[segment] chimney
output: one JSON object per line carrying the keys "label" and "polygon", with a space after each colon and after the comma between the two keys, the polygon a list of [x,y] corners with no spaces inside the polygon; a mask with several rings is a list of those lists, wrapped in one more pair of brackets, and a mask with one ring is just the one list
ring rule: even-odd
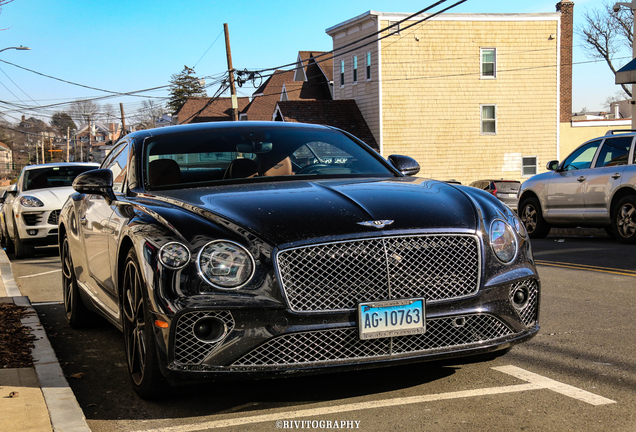
{"label": "chimney", "polygon": [[25,122],[26,120],[26,119],[25,115],[22,115],[21,118],[22,122]]}
{"label": "chimney", "polygon": [[560,100],[560,123],[570,122],[572,115],[572,75],[573,27],[573,13],[574,3],[570,0],[563,0],[556,4],[556,11],[561,12],[560,31]]}

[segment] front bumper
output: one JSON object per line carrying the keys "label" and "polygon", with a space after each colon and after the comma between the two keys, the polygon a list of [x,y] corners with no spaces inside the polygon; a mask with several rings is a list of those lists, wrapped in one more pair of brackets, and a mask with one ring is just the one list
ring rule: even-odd
{"label": "front bumper", "polygon": [[40,245],[53,245],[58,243],[58,221],[60,210],[39,210],[30,209],[28,210],[22,210],[16,220],[16,224],[18,235],[21,241],[29,244]]}
{"label": "front bumper", "polygon": [[[407,362],[428,361],[463,357],[503,350],[532,338],[539,330],[538,319],[540,283],[534,276],[479,291],[472,297],[453,301],[434,303],[426,307],[427,330],[425,334],[365,340],[358,338],[357,312],[321,313],[304,314],[282,309],[212,309],[202,304],[191,303],[172,317],[170,330],[155,329],[164,373],[173,384],[208,380],[252,378],[376,367]],[[194,330],[197,323],[211,317],[225,323],[226,335],[212,342],[198,340]],[[531,296],[524,308],[515,307],[511,294],[520,287],[525,287]],[[170,319],[161,315],[164,320]]]}

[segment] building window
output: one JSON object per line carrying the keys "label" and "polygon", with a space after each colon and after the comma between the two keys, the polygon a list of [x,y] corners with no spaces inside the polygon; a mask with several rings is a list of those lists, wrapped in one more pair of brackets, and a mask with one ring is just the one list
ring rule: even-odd
{"label": "building window", "polygon": [[389,30],[390,34],[400,35],[400,23],[397,21],[389,21],[389,27],[395,25],[395,27],[391,27]]}
{"label": "building window", "polygon": [[481,48],[481,78],[488,78],[492,79],[496,78],[496,48]]}
{"label": "building window", "polygon": [[532,176],[537,174],[537,156],[526,156],[522,158],[522,176]]}
{"label": "building window", "polygon": [[368,52],[366,54],[366,78],[368,80],[366,81],[371,80],[371,54],[372,53]]}
{"label": "building window", "polygon": [[496,134],[497,130],[496,126],[496,105],[481,105],[481,134]]}
{"label": "building window", "polygon": [[345,64],[344,60],[341,60],[340,63],[340,86],[343,87],[345,83]]}
{"label": "building window", "polygon": [[357,83],[358,79],[358,68],[357,55],[354,55],[353,58],[353,83]]}

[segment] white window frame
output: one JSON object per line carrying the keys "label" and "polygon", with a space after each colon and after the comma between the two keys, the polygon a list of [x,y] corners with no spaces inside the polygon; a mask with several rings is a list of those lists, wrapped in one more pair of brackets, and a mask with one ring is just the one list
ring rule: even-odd
{"label": "white window frame", "polygon": [[371,69],[372,63],[372,54],[371,52],[367,52],[365,56],[366,64],[365,71],[366,81],[370,81],[372,78],[372,73]]}
{"label": "white window frame", "polygon": [[[497,133],[497,105],[495,104],[480,104],[480,131],[481,135],[496,135]],[[483,108],[486,107],[494,107],[494,119],[484,119],[483,112],[484,114],[484,112]],[[494,120],[494,132],[485,132],[484,129],[484,121],[492,121],[490,120]]]}
{"label": "white window frame", "polygon": [[357,85],[358,81],[358,58],[357,54],[352,56],[352,83]]}
{"label": "white window frame", "polygon": [[[485,48],[480,48],[480,79],[497,79],[497,49],[492,47],[487,47],[489,48],[483,47]],[[484,71],[483,67],[485,63],[483,61],[483,55],[485,51],[493,51],[494,56],[493,65],[493,75],[484,75]]]}
{"label": "white window frame", "polygon": [[397,24],[398,25],[394,27],[389,29],[391,35],[400,35],[401,25],[398,21],[389,21],[388,25],[389,27],[395,24]]}
{"label": "white window frame", "polygon": [[341,88],[344,87],[345,83],[345,62],[344,60],[340,60],[340,86]]}
{"label": "white window frame", "polygon": [[[522,156],[521,159],[521,176],[524,177],[530,177],[537,174],[538,172],[538,156]],[[524,173],[524,168],[526,167],[534,167],[534,174],[528,174]],[[534,158],[534,165],[524,165],[524,159],[528,159],[530,158]]]}

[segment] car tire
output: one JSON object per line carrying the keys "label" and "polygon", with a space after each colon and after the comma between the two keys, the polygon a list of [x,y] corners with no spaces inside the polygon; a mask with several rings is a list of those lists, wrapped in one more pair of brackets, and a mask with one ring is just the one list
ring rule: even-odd
{"label": "car tire", "polygon": [[626,196],[619,201],[612,213],[612,227],[618,241],[622,243],[631,244],[636,243],[636,196]]}
{"label": "car tire", "polygon": [[14,253],[15,249],[15,246],[13,241],[8,234],[7,230],[5,229],[3,233],[3,241],[2,245],[5,249],[6,253]]}
{"label": "car tire", "polygon": [[135,250],[131,248],[126,258],[122,274],[122,315],[125,349],[129,373],[134,389],[142,399],[152,400],[165,395],[165,391],[169,386],[166,379],[160,371],[157,350],[147,295],[142,283],[140,268]]}
{"label": "car tire", "polygon": [[71,328],[78,329],[85,328],[95,322],[96,317],[85,305],[80,295],[74,270],[69,246],[68,237],[64,234],[60,255],[62,263],[62,279],[63,295],[65,314],[67,320]]}
{"label": "car tire", "polygon": [[541,207],[538,199],[534,197],[524,199],[519,208],[519,216],[526,229],[530,238],[544,238],[549,234],[551,227],[545,220],[543,217]]}
{"label": "car tire", "polygon": [[32,258],[35,254],[35,250],[34,246],[26,243],[20,239],[17,229],[17,224],[14,220],[14,232],[15,254],[16,258],[20,259],[25,258]]}

